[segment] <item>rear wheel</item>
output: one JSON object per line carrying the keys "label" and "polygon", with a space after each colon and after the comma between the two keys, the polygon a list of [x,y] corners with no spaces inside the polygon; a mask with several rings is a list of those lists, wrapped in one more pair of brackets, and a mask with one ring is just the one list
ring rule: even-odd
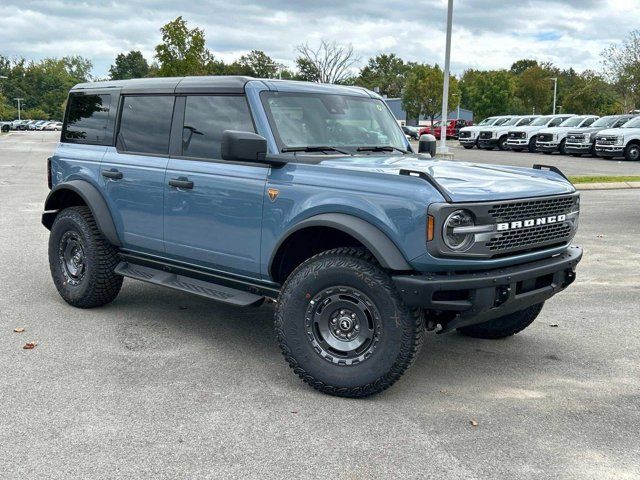
{"label": "rear wheel", "polygon": [[104,305],[114,300],[121,289],[123,277],[115,274],[114,269],[119,260],[117,249],[106,240],[99,230],[89,208],[85,206],[67,208],[58,214],[51,229],[49,244],[49,261],[52,278],[59,293],[67,303],[80,308],[90,308]]}
{"label": "rear wheel", "polygon": [[542,309],[544,302],[542,302],[517,312],[497,318],[481,324],[464,327],[457,329],[460,333],[466,336],[485,339],[501,339],[515,334],[523,330],[531,324],[537,317]]}
{"label": "rear wheel", "polygon": [[640,160],[640,144],[631,144],[626,147],[625,152],[625,159],[628,161],[636,161]]}
{"label": "rear wheel", "polygon": [[328,394],[349,397],[362,397],[377,393],[387,388],[397,381],[418,355],[424,336],[423,316],[417,311],[412,311],[402,302],[389,276],[366,250],[353,248],[339,248],[321,253],[307,260],[292,273],[283,286],[277,305],[275,316],[275,330],[282,351],[290,366],[301,379],[316,389]]}

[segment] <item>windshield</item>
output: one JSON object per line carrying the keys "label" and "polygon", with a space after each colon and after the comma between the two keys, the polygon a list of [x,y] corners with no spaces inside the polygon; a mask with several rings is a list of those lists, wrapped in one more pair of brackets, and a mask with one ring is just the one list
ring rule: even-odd
{"label": "windshield", "polygon": [[571,117],[566,120],[559,125],[561,127],[575,127],[580,125],[585,119],[584,117]]}
{"label": "windshield", "polygon": [[489,125],[493,125],[496,120],[496,117],[488,117],[481,121],[478,125],[479,126]]}
{"label": "windshield", "polygon": [[505,126],[513,126],[517,124],[520,119],[521,118],[515,117],[510,119],[501,125]]}
{"label": "windshield", "polygon": [[543,126],[547,124],[551,119],[551,117],[539,117],[530,124],[532,126]]}
{"label": "windshield", "polygon": [[611,117],[603,117],[595,121],[591,126],[594,127],[609,127],[613,125],[618,119],[618,117],[613,116]]}
{"label": "windshield", "polygon": [[640,127],[640,117],[636,117],[636,118],[630,120],[621,127],[625,128],[636,128]]}
{"label": "windshield", "polygon": [[262,92],[261,98],[280,148],[324,146],[355,149],[365,146],[390,146],[397,149],[405,149],[407,140],[395,119],[383,102],[373,98],[342,95],[294,92]]}
{"label": "windshield", "polygon": [[493,125],[494,126],[498,126],[505,125],[510,119],[510,117],[504,117],[506,118],[501,118],[496,121]]}

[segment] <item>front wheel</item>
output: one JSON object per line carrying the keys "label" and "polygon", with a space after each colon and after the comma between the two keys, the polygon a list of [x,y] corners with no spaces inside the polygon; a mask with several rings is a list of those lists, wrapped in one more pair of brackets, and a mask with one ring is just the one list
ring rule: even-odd
{"label": "front wheel", "polygon": [[82,206],[67,208],[58,214],[52,226],[49,241],[49,261],[52,278],[59,293],[67,303],[80,308],[90,308],[104,305],[114,300],[121,289],[123,277],[115,274],[114,269],[118,262],[118,250],[106,240],[99,230],[89,208]]}
{"label": "front wheel", "polygon": [[563,155],[567,154],[566,153],[566,140],[563,139],[560,143],[559,146],[559,153]]}
{"label": "front wheel", "polygon": [[416,358],[421,347],[425,331],[422,314],[411,310],[402,302],[389,276],[366,250],[353,248],[339,248],[321,253],[306,261],[293,272],[284,285],[278,301],[275,316],[275,330],[282,352],[290,366],[302,380],[323,393],[347,397],[364,397],[383,391],[397,381]]}
{"label": "front wheel", "polygon": [[543,302],[518,311],[480,324],[459,328],[458,331],[465,336],[484,339],[499,339],[508,337],[520,332],[529,326],[537,317],[541,311],[544,304]]}
{"label": "front wheel", "polygon": [[536,136],[532,137],[528,144],[528,149],[530,153],[534,153],[537,152],[536,141]]}
{"label": "front wheel", "polygon": [[508,137],[505,135],[498,140],[498,146],[499,150],[504,151],[508,149],[507,143]]}
{"label": "front wheel", "polygon": [[625,159],[628,161],[636,161],[640,160],[640,145],[638,144],[631,144],[626,148],[625,153]]}

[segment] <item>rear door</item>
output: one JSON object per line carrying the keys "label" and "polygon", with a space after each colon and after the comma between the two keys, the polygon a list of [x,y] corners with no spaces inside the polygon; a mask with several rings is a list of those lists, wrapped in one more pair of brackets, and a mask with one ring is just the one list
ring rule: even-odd
{"label": "rear door", "polygon": [[245,95],[221,95],[192,95],[177,97],[176,116],[172,138],[172,154],[167,168],[165,182],[164,237],[167,255],[179,261],[190,262],[239,274],[258,277],[263,202],[266,179],[269,170],[268,165],[223,161],[220,154],[222,131],[227,130],[255,131]]}
{"label": "rear door", "polygon": [[150,253],[163,253],[163,213],[164,177],[169,158],[168,154],[171,126],[175,97],[171,95],[124,95],[121,100],[120,118],[115,147],[110,147],[105,154],[101,167],[101,174],[105,196],[113,215],[125,248]]}

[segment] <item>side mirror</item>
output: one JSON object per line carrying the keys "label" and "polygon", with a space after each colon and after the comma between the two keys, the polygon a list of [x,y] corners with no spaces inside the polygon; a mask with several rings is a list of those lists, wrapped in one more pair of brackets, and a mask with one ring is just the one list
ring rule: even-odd
{"label": "side mirror", "polygon": [[424,134],[419,137],[418,153],[429,153],[433,159],[435,158],[436,150],[436,139],[434,135],[428,134]]}
{"label": "side mirror", "polygon": [[257,134],[251,132],[230,130],[226,130],[222,132],[221,145],[221,156],[223,160],[254,162],[264,162],[267,151],[267,142],[265,138]]}

